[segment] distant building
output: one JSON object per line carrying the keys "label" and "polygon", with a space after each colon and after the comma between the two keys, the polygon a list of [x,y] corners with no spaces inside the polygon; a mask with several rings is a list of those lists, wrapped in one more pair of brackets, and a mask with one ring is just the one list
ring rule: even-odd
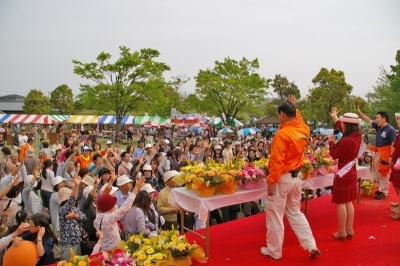
{"label": "distant building", "polygon": [[12,94],[12,95],[1,96],[0,99],[0,111],[6,113],[23,113],[23,109],[24,101],[25,97],[16,94]]}

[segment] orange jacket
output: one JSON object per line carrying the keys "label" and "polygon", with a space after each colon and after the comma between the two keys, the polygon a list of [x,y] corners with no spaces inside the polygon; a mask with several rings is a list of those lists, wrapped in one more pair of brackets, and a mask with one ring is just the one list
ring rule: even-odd
{"label": "orange jacket", "polygon": [[304,150],[309,140],[310,130],[303,120],[299,110],[296,110],[296,119],[284,123],[276,133],[271,144],[271,151],[269,163],[269,173],[267,178],[270,183],[274,183],[279,182],[281,174],[287,173],[298,168],[302,167],[304,159]]}
{"label": "orange jacket", "polygon": [[19,162],[22,162],[23,164],[26,154],[25,156],[26,151],[30,148],[30,145],[27,143],[26,143],[22,145],[20,150],[19,153]]}

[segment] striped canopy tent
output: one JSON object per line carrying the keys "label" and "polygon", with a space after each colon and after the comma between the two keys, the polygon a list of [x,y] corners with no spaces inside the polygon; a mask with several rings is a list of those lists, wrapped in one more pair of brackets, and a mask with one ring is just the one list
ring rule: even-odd
{"label": "striped canopy tent", "polygon": [[0,119],[0,123],[8,123],[29,124],[54,124],[57,122],[48,115],[44,115],[26,114],[3,114],[3,115]]}
{"label": "striped canopy tent", "polygon": [[[117,120],[117,119],[116,115],[104,115],[99,118],[99,124],[116,124]],[[135,119],[134,116],[124,116],[121,121],[121,124],[134,124]]]}
{"label": "striped canopy tent", "polygon": [[145,122],[144,122],[140,125],[146,128],[159,128],[159,125],[156,123],[149,121]]}
{"label": "striped canopy tent", "polygon": [[77,124],[97,124],[99,119],[99,116],[89,115],[73,115],[69,118],[68,123]]}
{"label": "striped canopy tent", "polygon": [[201,122],[192,125],[191,127],[201,128],[202,129],[206,129],[207,127],[203,121],[199,121]]}
{"label": "striped canopy tent", "polygon": [[169,118],[167,119],[163,122],[162,122],[158,125],[162,128],[167,128],[171,127],[172,123],[171,119]]}
{"label": "striped canopy tent", "polygon": [[195,117],[191,116],[187,116],[187,117],[176,118],[171,121],[175,124],[180,124],[182,123],[186,125],[184,126],[188,126],[187,127],[194,124],[199,122],[199,119]]}
{"label": "striped canopy tent", "polygon": [[157,116],[150,116],[146,115],[144,116],[140,116],[136,117],[135,121],[135,125],[140,125],[144,123],[149,121],[154,123],[158,125],[165,122],[167,119],[165,117]]}
{"label": "striped canopy tent", "polygon": [[[225,126],[222,121],[222,118],[218,117],[211,119],[210,124],[216,127],[220,127]],[[243,126],[244,124],[235,118],[236,119],[232,119],[231,117],[229,125],[228,125],[226,126],[238,127]]]}
{"label": "striped canopy tent", "polygon": [[57,122],[67,122],[69,118],[69,116],[67,115],[50,115],[51,118]]}

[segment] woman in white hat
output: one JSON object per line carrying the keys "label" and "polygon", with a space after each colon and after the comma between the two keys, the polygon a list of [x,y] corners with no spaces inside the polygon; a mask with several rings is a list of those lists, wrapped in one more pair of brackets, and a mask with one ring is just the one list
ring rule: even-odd
{"label": "woman in white hat", "polygon": [[160,218],[161,219],[159,214],[158,211],[155,198],[155,194],[158,193],[152,186],[152,184],[148,183],[143,185],[140,189],[140,191],[144,190],[145,191],[149,194],[151,198],[151,202],[149,210],[147,214],[149,221],[149,229],[152,231],[160,231],[160,226],[161,228],[160,221],[161,223]]}
{"label": "woman in white hat", "polygon": [[332,202],[337,204],[338,231],[333,234],[333,238],[343,241],[347,239],[352,239],[354,235],[353,225],[354,217],[354,210],[353,201],[357,196],[357,176],[356,165],[359,155],[363,153],[362,137],[360,127],[360,121],[357,114],[351,113],[346,113],[339,118],[337,115],[337,108],[333,107],[330,115],[335,121],[336,127],[343,133],[343,137],[336,144],[334,133],[329,134],[328,137],[330,153],[333,159],[338,159],[338,169],[339,169],[334,178],[333,185],[333,193]]}
{"label": "woman in white hat", "polygon": [[214,148],[214,153],[213,157],[214,161],[218,163],[222,163],[224,160],[222,153],[222,147],[220,145],[216,145]]}

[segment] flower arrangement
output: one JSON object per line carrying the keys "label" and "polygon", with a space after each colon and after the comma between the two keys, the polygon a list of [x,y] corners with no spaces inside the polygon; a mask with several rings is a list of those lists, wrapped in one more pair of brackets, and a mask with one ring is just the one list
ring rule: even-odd
{"label": "flower arrangement", "polygon": [[238,160],[232,161],[227,164],[219,163],[211,160],[206,163],[194,164],[190,164],[187,166],[182,168],[182,175],[174,178],[175,183],[179,185],[185,184],[188,189],[196,190],[200,196],[206,197],[214,195],[215,193],[230,194],[236,191],[236,181],[240,179],[242,173],[240,169],[242,162]]}
{"label": "flower arrangement", "polygon": [[70,249],[70,260],[68,261],[63,260],[63,261],[58,262],[57,266],[85,266],[89,265],[90,261],[89,257],[87,255],[85,256],[79,256],[75,255],[72,249]]}
{"label": "flower arrangement", "polygon": [[300,171],[302,175],[302,179],[305,180],[307,180],[311,178],[311,174],[314,170],[314,166],[312,162],[309,159],[305,158],[304,161],[303,165]]}
{"label": "flower arrangement", "polygon": [[361,187],[363,190],[366,196],[371,196],[373,193],[375,186],[375,185],[374,181],[369,180],[365,179],[362,181],[362,185]]}
{"label": "flower arrangement", "polygon": [[332,172],[332,168],[334,165],[334,161],[332,157],[330,156],[329,151],[327,148],[323,148],[317,153],[308,153],[305,158],[301,169],[302,177],[303,180],[307,180],[311,178],[312,176],[320,174],[322,175],[326,175]]}
{"label": "flower arrangement", "polygon": [[261,169],[268,169],[269,160],[270,159],[265,157],[263,158],[262,158],[259,160],[253,162],[253,164]]}
{"label": "flower arrangement", "polygon": [[243,167],[242,171],[241,180],[241,184],[243,185],[251,183],[258,183],[264,179],[265,179],[266,174],[263,170],[258,167],[253,163],[248,163]]}
{"label": "flower arrangement", "polygon": [[134,258],[136,265],[140,266],[145,265],[163,265],[167,262],[170,263],[165,265],[177,265],[179,264],[172,261],[176,260],[185,261],[187,266],[191,264],[190,257],[193,257],[201,261],[205,259],[205,255],[202,249],[196,244],[190,244],[184,235],[179,235],[179,231],[175,229],[167,231],[161,231],[160,235],[147,238],[142,235],[133,235],[125,242],[121,242],[119,246],[128,252],[132,253],[132,257]]}
{"label": "flower arrangement", "polygon": [[102,252],[101,254],[97,256],[97,259],[100,265],[111,266],[132,266],[136,265],[136,264],[130,253],[125,253],[118,249],[116,251],[115,249],[112,253]]}

